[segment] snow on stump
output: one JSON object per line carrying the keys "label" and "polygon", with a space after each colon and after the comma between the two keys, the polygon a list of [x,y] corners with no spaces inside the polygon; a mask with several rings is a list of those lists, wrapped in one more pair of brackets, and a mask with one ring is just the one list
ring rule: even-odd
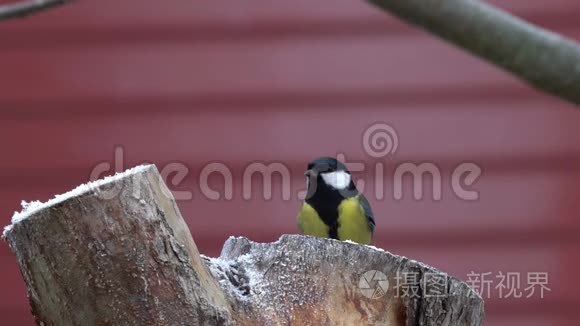
{"label": "snow on stump", "polygon": [[141,166],[111,177],[85,185],[45,203],[36,202],[24,205],[23,212],[15,214],[12,225],[6,227],[4,235],[16,257],[27,288],[32,311],[38,325],[339,325],[482,325],[484,301],[464,283],[423,264],[370,247],[347,242],[301,236],[283,236],[276,242],[268,244],[255,243],[243,238],[229,238],[219,258],[210,258],[200,255],[172,196],[154,166]]}

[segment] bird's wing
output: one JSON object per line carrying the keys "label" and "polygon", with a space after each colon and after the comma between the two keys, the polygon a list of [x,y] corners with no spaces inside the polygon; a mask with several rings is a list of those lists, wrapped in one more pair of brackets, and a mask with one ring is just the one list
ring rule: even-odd
{"label": "bird's wing", "polygon": [[375,222],[373,214],[371,208],[370,204],[366,198],[363,194],[359,194],[359,202],[364,211],[365,215],[366,216],[368,225],[372,233],[374,231],[375,227]]}

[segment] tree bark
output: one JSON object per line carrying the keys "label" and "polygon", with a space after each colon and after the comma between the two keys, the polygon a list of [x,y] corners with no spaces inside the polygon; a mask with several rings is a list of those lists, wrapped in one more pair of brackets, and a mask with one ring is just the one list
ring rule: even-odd
{"label": "tree bark", "polygon": [[[423,264],[370,247],[347,242],[293,235],[281,237],[277,242],[266,244],[255,243],[243,238],[229,238],[219,258],[209,258],[200,255],[173,198],[153,165],[127,173],[115,179],[90,185],[82,191],[66,195],[19,218],[4,233],[17,260],[28,290],[29,301],[38,325],[339,325],[481,325],[483,316],[483,300],[463,282]],[[429,282],[435,275],[440,282]]]}
{"label": "tree bark", "polygon": [[[370,2],[412,24],[416,25],[506,70],[535,87],[576,104],[580,104],[580,46],[574,41],[536,26],[496,8],[483,1],[472,0],[370,0]],[[546,2],[547,7],[551,4]]]}
{"label": "tree bark", "polygon": [[424,264],[371,247],[347,242],[296,235],[284,235],[277,242],[265,244],[256,243],[244,238],[230,238],[226,243],[219,258],[204,257],[214,276],[219,281],[228,297],[238,312],[238,323],[245,325],[353,325],[427,326],[436,325],[471,326],[482,325],[483,315],[483,301],[481,297],[461,281]]}
{"label": "tree bark", "polygon": [[208,275],[187,227],[173,199],[155,167],[149,168],[101,186],[36,212],[15,224],[4,234],[16,257],[28,289],[28,296],[32,310],[38,325],[169,325],[220,324],[227,319],[227,301],[215,280]]}

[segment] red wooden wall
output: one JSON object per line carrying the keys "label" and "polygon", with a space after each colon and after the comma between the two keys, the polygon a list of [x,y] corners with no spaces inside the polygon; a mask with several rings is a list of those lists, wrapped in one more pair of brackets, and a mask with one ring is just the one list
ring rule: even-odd
{"label": "red wooden wall", "polygon": [[[161,167],[170,162],[182,162],[191,170],[183,183],[171,189],[194,189],[194,199],[178,203],[203,254],[216,255],[228,235],[243,235],[258,241],[273,241],[283,233],[296,233],[295,216],[300,202],[281,200],[279,180],[274,178],[274,198],[265,201],[259,193],[251,200],[243,200],[239,187],[243,168],[252,162],[285,162],[293,173],[292,190],[302,189],[304,163],[317,156],[344,153],[350,161],[374,162],[361,147],[361,136],[367,126],[382,120],[396,128],[400,141],[398,151],[384,160],[389,167],[405,161],[432,161],[447,172],[463,161],[474,161],[485,170],[475,186],[481,198],[473,203],[459,200],[445,187],[442,201],[410,199],[410,191],[402,201],[393,200],[391,187],[386,190],[387,200],[370,199],[377,217],[376,246],[424,261],[465,280],[469,272],[549,272],[549,291],[544,298],[500,299],[495,290],[486,304],[489,325],[578,325],[579,318],[580,230],[580,112],[573,106],[534,91],[506,73],[374,9],[363,2],[336,0],[326,5],[305,0],[289,1],[123,1],[82,1],[30,18],[0,23],[0,224],[7,224],[22,199],[47,199],[86,181],[93,167],[103,161],[112,162],[116,145],[125,148],[125,168],[147,160]],[[580,40],[580,2],[572,0],[496,0],[503,7],[534,22]],[[4,242],[0,246],[0,325],[31,325],[24,285],[12,255]],[[197,186],[199,173],[206,162],[221,161],[232,168],[237,187],[232,201],[204,199]],[[369,174],[359,173],[358,177],[372,182]]]}

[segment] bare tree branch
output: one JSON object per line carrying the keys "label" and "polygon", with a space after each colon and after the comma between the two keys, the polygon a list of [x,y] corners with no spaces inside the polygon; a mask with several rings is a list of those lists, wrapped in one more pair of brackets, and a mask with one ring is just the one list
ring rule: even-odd
{"label": "bare tree branch", "polygon": [[507,70],[535,87],[576,104],[580,104],[580,46],[575,42],[564,37],[531,24],[481,1],[473,0],[368,0],[372,3],[408,22],[417,25],[438,36],[490,62]]}
{"label": "bare tree branch", "polygon": [[57,6],[65,4],[74,0],[31,0],[19,2],[12,4],[0,5],[0,20],[2,20],[24,16],[41,11]]}

